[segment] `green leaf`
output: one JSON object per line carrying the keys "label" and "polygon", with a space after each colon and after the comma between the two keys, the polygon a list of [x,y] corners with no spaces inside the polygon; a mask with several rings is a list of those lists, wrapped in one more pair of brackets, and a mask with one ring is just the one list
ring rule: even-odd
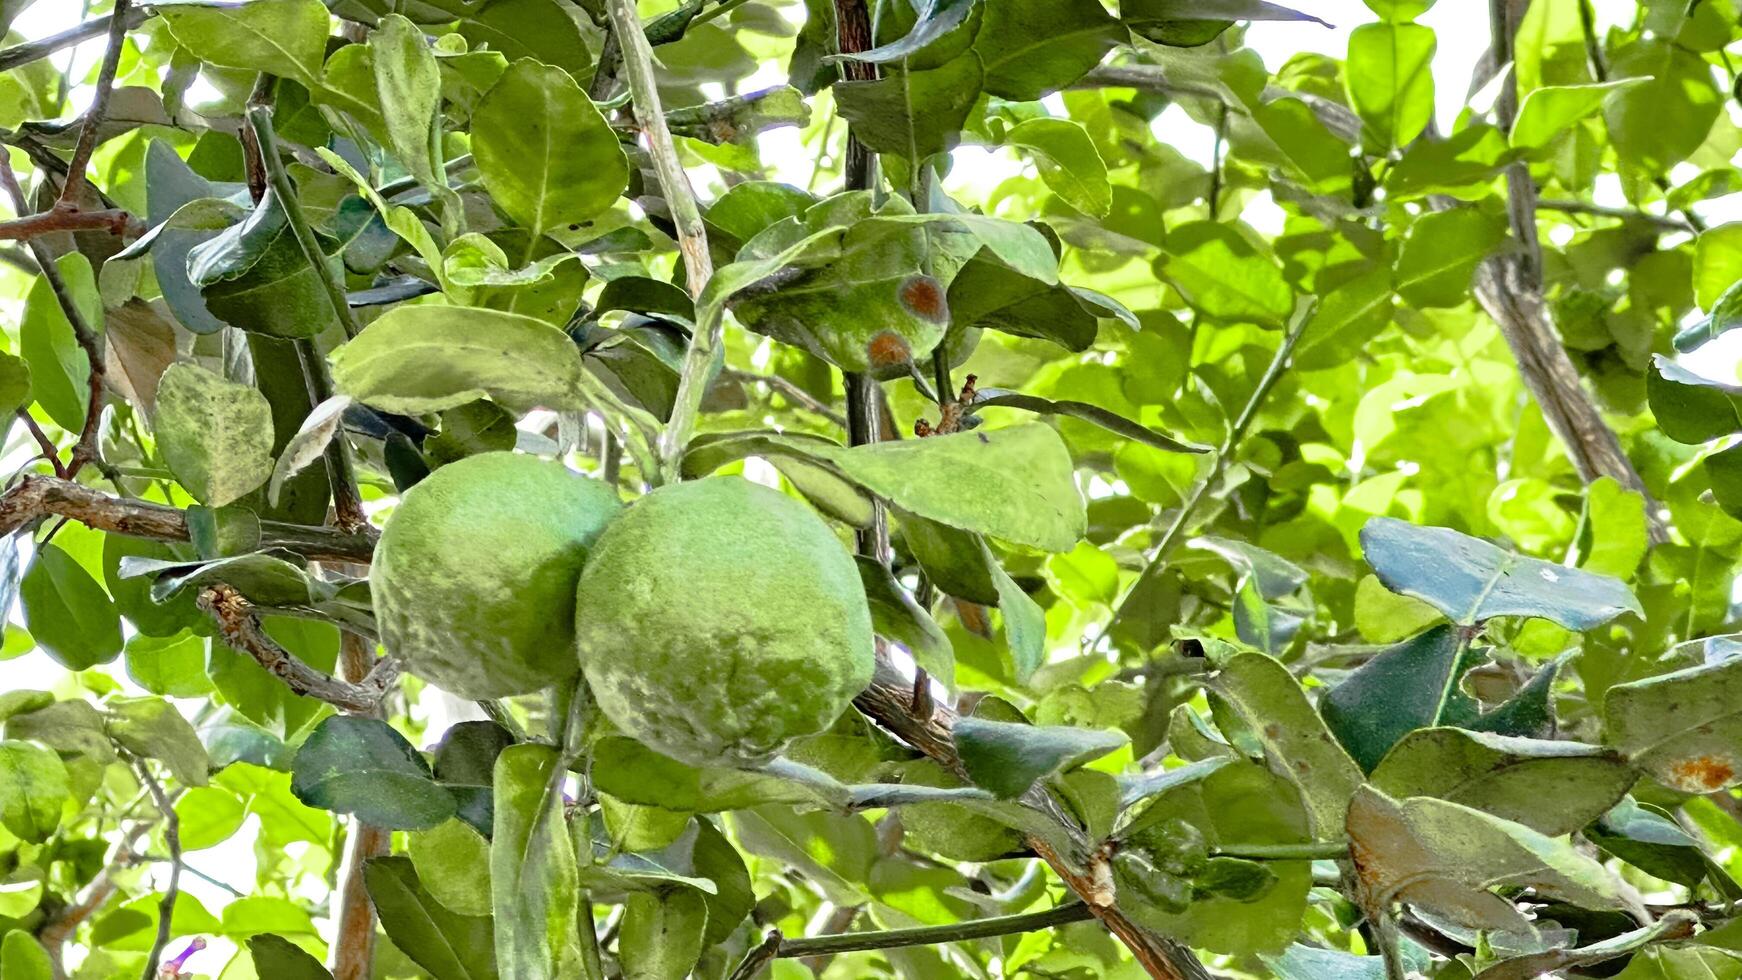
{"label": "green leaf", "polygon": [[494,200],[510,218],[536,235],[586,220],[611,207],[628,183],[628,166],[616,137],[601,113],[566,71],[527,58],[514,62],[476,108],[472,118],[473,151],[486,186]]}
{"label": "green leaf", "polygon": [[1309,22],[1328,27],[1333,26],[1315,16],[1263,0],[1120,0],[1120,18],[1135,33],[1149,40],[1169,46],[1192,47],[1210,43],[1236,21]]}
{"label": "green leaf", "polygon": [[1012,799],[1024,793],[1036,780],[1096,759],[1124,745],[1129,739],[1122,733],[1113,731],[990,721],[973,717],[959,719],[953,729],[957,748],[969,778],[976,784],[1005,799]]}
{"label": "green leaf", "polygon": [[20,357],[7,352],[0,352],[0,407],[9,415],[30,404],[32,394],[31,375],[28,363]]}
{"label": "green leaf", "polygon": [[1099,0],[1058,0],[1054,2],[986,2],[983,22],[973,45],[984,66],[984,89],[988,94],[1014,101],[1033,101],[1074,82],[1098,64],[1109,50],[1126,39],[1125,29],[1107,13]]}
{"label": "green leaf", "polygon": [[1582,555],[1579,565],[1582,569],[1598,574],[1608,575],[1626,581],[1634,576],[1649,548],[1645,508],[1646,502],[1642,494],[1626,488],[1610,477],[1601,477],[1586,488],[1586,506],[1591,530],[1589,545],[1581,544]]}
{"label": "green leaf", "polygon": [[1255,322],[1262,326],[1280,327],[1294,309],[1294,294],[1274,260],[1261,252],[1231,226],[1205,220],[1170,229],[1167,240],[1168,255],[1159,263],[1157,272],[1175,287],[1192,306],[1219,320]]}
{"label": "green leaf", "polygon": [[1383,19],[1390,22],[1401,22],[1412,21],[1433,7],[1436,0],[1364,0],[1367,6]]}
{"label": "green leaf", "polygon": [[116,761],[117,756],[107,733],[103,718],[89,702],[80,700],[52,702],[39,707],[29,703],[37,698],[36,692],[16,692],[15,696],[24,696],[28,703],[15,705],[5,723],[5,737],[40,742],[64,756],[84,755],[97,762],[105,764]]}
{"label": "green leaf", "polygon": [[175,40],[198,59],[213,66],[249,71],[260,71],[294,80],[308,88],[318,88],[330,22],[328,12],[320,0],[260,0],[242,5],[222,7],[177,4],[167,5],[161,14]]}
{"label": "green leaf", "polygon": [[142,632],[127,639],[124,651],[125,668],[129,677],[142,688],[151,693],[171,697],[202,697],[212,693],[213,688],[206,675],[205,639],[188,631],[166,637],[153,637]]}
{"label": "green leaf", "polygon": [[[34,398],[51,420],[68,432],[81,431],[90,399],[88,359],[51,285],[39,275],[29,290],[19,328],[20,352],[28,367]],[[103,327],[103,307],[89,260],[76,251],[55,261],[74,303],[88,325],[100,333]]]}
{"label": "green leaf", "polygon": [[1394,274],[1397,292],[1410,304],[1419,308],[1463,306],[1472,295],[1472,276],[1478,264],[1506,238],[1506,224],[1501,217],[1471,208],[1460,208],[1426,214],[1417,219],[1411,227],[1398,258]]}
{"label": "green leaf", "polygon": [[694,767],[657,753],[632,739],[616,736],[601,739],[593,749],[592,778],[596,788],[624,802],[684,812],[705,813],[749,808],[774,803],[841,808],[851,798],[848,788],[820,772],[789,761],[779,770],[754,771],[719,767]]}
{"label": "green leaf", "polygon": [[1415,140],[1431,120],[1434,108],[1434,82],[1430,68],[1437,44],[1433,29],[1411,23],[1364,24],[1351,31],[1345,73],[1349,101],[1364,123],[1364,139],[1371,141],[1377,149],[1401,148]]}
{"label": "green leaf", "polygon": [[1407,735],[1390,750],[1372,774],[1372,785],[1394,798],[1429,796],[1465,805],[1522,824],[1550,837],[1575,832],[1607,811],[1621,800],[1638,776],[1631,765],[1610,750],[1581,743],[1511,737],[1444,727],[1423,729]]}
{"label": "green leaf", "polygon": [[1725,874],[1720,870],[1714,871],[1702,851],[1700,841],[1685,830],[1665,811],[1627,797],[1593,823],[1583,829],[1583,835],[1604,851],[1656,877],[1692,888],[1698,887],[1710,873]]}
{"label": "green leaf", "polygon": [[[1143,841],[1151,836],[1143,831],[1178,820],[1196,829],[1210,848],[1303,843],[1311,840],[1307,815],[1292,786],[1260,765],[1239,761],[1221,764],[1194,779],[1176,783],[1153,798],[1120,834],[1124,841]],[[1195,897],[1183,912],[1171,912],[1124,888],[1118,894],[1120,906],[1142,925],[1188,944],[1221,953],[1244,955],[1280,952],[1298,935],[1311,883],[1311,861],[1301,860],[1267,861],[1278,883],[1253,903],[1213,894]]]}
{"label": "green leaf", "polygon": [[390,147],[397,158],[418,181],[444,201],[444,207],[455,209],[460,202],[448,188],[440,147],[442,90],[440,69],[422,30],[400,15],[389,15],[380,21],[369,42],[378,98]]}
{"label": "green leaf", "polygon": [[1654,356],[1645,381],[1650,406],[1658,424],[1671,439],[1690,445],[1698,445],[1742,430],[1742,388],[1701,377],[1661,355]]}
{"label": "green leaf", "polygon": [[892,70],[877,80],[838,82],[834,88],[837,107],[865,145],[878,152],[898,154],[916,165],[933,155],[951,149],[959,141],[961,128],[980,94],[982,67],[980,56],[970,51],[939,67],[926,70]]}
{"label": "green leaf", "polygon": [[1741,313],[1736,306],[1742,303],[1742,296],[1737,295],[1737,285],[1742,282],[1742,221],[1715,226],[1700,233],[1694,244],[1693,269],[1694,300],[1697,305],[1712,312],[1715,327],[1720,322],[1732,322]]}
{"label": "green leaf", "polygon": [[287,980],[331,980],[332,976],[316,958],[282,937],[267,932],[247,938],[246,943],[253,966],[258,976]]}
{"label": "green leaf", "polygon": [[1528,151],[1545,149],[1554,139],[1580,121],[1594,115],[1602,109],[1610,93],[1647,81],[1639,78],[1629,78],[1604,83],[1542,87],[1528,93],[1521,104],[1509,138],[1513,146]]}
{"label": "green leaf", "polygon": [[337,389],[358,401],[387,412],[417,414],[447,410],[486,397],[517,413],[541,406],[565,409],[582,408],[583,369],[580,352],[563,331],[541,320],[499,311],[447,306],[401,306],[382,316],[330,355]]}
{"label": "green leaf", "polygon": [[1325,722],[1364,770],[1371,772],[1395,743],[1410,731],[1440,724],[1449,716],[1466,716],[1474,713],[1473,703],[1458,685],[1465,672],[1485,659],[1485,654],[1471,649],[1467,641],[1454,626],[1441,625],[1381,652],[1320,698],[1319,708]]}
{"label": "green leaf", "polygon": [[113,601],[87,569],[57,543],[40,544],[18,587],[26,625],[39,647],[68,669],[83,670],[114,659],[123,648],[120,616]]}
{"label": "green leaf", "polygon": [[1611,686],[1604,701],[1606,740],[1662,784],[1689,793],[1712,793],[1742,784],[1742,662],[1742,658],[1720,659],[1658,676]]}
{"label": "green leaf", "polygon": [[656,892],[636,892],[628,895],[619,941],[619,952],[626,980],[681,980],[688,976],[702,953],[708,908],[705,896],[695,889],[676,887]]}
{"label": "green leaf", "polygon": [[467,821],[455,818],[446,821],[428,830],[412,832],[409,836],[409,854],[421,886],[445,908],[461,916],[489,916],[491,911],[490,862],[490,842]]}
{"label": "green leaf", "polygon": [[0,975],[9,980],[53,980],[55,973],[48,953],[31,933],[18,929],[11,929],[5,933],[4,939],[0,943]]}
{"label": "green leaf", "polygon": [[293,339],[313,338],[338,321],[323,279],[327,275],[341,275],[342,262],[334,242],[315,232],[326,257],[327,269],[317,269],[306,257],[275,192],[269,188],[247,218],[187,250],[187,271],[190,282],[197,287],[209,313],[230,325],[252,332]]}
{"label": "green leaf", "polygon": [[498,976],[494,956],[494,932],[489,915],[468,916],[456,913],[443,906],[424,888],[410,858],[392,856],[371,858],[364,869],[365,884],[384,932],[402,952],[424,969],[433,980],[484,980]]}
{"label": "green leaf", "polygon": [[1547,950],[1508,958],[1487,967],[1477,974],[1475,980],[1523,980],[1592,966],[1625,957],[1654,943],[1690,937],[1696,929],[1697,915],[1684,909],[1672,909],[1650,925],[1576,948]]}
{"label": "green leaf", "polygon": [[241,827],[247,816],[244,801],[232,792],[214,786],[205,786],[188,789],[175,802],[174,809],[178,817],[180,844],[184,852],[201,850],[218,845],[233,836]]}
{"label": "green leaf", "polygon": [[1351,803],[1347,825],[1353,859],[1362,887],[1362,905],[1378,911],[1399,900],[1467,927],[1533,933],[1533,927],[1511,903],[1488,890],[1498,885],[1533,887],[1541,896],[1563,900],[1586,909],[1625,909],[1624,887],[1601,866],[1568,843],[1469,807],[1429,797],[1396,800],[1369,786],[1362,786]]}
{"label": "green leaf", "polygon": [[1610,63],[1611,79],[1638,78],[1649,80],[1620,91],[1605,104],[1605,118],[1614,149],[1622,162],[1661,175],[1696,151],[1705,140],[1721,111],[1722,97],[1702,56],[1676,45],[1671,37],[1646,37],[1623,46]]}
{"label": "green leaf", "polygon": [[334,715],[321,722],[298,750],[293,762],[291,790],[298,800],[308,805],[335,812],[353,814],[365,823],[396,829],[423,829],[435,826],[455,814],[454,798],[435,782],[425,760],[406,740],[382,720]]}
{"label": "green leaf", "polygon": [[992,329],[1017,336],[1048,340],[1072,351],[1084,351],[1095,342],[1101,318],[1121,317],[1122,307],[1106,308],[1098,301],[1099,293],[1029,277],[998,260],[987,250],[966,263],[951,283],[947,297],[952,319],[952,332],[974,328]]}
{"label": "green leaf", "polygon": [[1093,142],[1082,125],[1069,119],[1031,118],[1018,123],[1005,135],[1004,143],[1027,151],[1044,181],[1066,204],[1092,217],[1106,217],[1112,206],[1112,192],[1107,176],[1107,168]]}
{"label": "green leaf", "polygon": [[[495,763],[502,750],[516,742],[515,737],[500,725],[490,721],[459,722],[450,727],[436,747],[433,770],[436,780],[454,796],[458,805],[458,816],[483,834],[491,834],[493,825],[493,787]],[[439,894],[442,889],[438,881],[434,888]]]}
{"label": "green leaf", "polygon": [[565,772],[555,748],[524,743],[504,749],[495,762],[495,818],[491,851],[491,885],[497,967],[505,980],[541,980],[552,977],[580,975],[576,919],[580,906],[575,850],[565,824],[562,785]]}
{"label": "green leaf", "polygon": [[1528,616],[1546,619],[1572,630],[1589,630],[1628,612],[1644,615],[1636,597],[1616,579],[1504,551],[1490,543],[1446,528],[1418,526],[1383,516],[1367,522],[1360,535],[1363,552],[1381,581],[1394,592],[1423,600],[1441,611],[1455,623],[1471,627],[1498,616]]}
{"label": "green leaf", "polygon": [[971,44],[979,30],[984,7],[982,0],[926,0],[918,10],[912,30],[899,39],[862,52],[837,54],[825,60],[846,60],[876,64],[899,64],[905,68],[920,69],[934,68],[958,56]]}
{"label": "green leaf", "polygon": [[1270,768],[1296,788],[1309,813],[1315,834],[1324,839],[1334,838],[1342,824],[1351,796],[1363,780],[1361,771],[1339,744],[1309,703],[1300,685],[1281,663],[1263,654],[1248,653],[1235,656],[1223,666],[1210,683],[1210,690],[1227,703],[1259,740]]}
{"label": "green leaf", "polygon": [[[1708,315],[1678,331],[1673,340],[1674,347],[1681,352],[1692,351],[1723,334],[1742,325],[1742,268],[1720,270],[1719,275],[1736,275],[1735,281],[1711,302]],[[1703,292],[1707,287],[1700,274],[1704,269],[1696,269],[1696,291]],[[1696,263],[1702,253],[1696,244]],[[1738,257],[1742,257],[1742,251],[1738,251]]]}
{"label": "green leaf", "polygon": [[[1295,943],[1280,955],[1266,955],[1261,958],[1279,980],[1387,980],[1383,956],[1376,955],[1357,955],[1342,951]],[[1405,968],[1412,972],[1425,974],[1433,965],[1433,958],[1426,950],[1412,941],[1406,939],[1401,942]]]}
{"label": "green leaf", "polygon": [[176,363],[163,373],[158,390],[156,429],[159,450],[178,482],[203,504],[216,508],[235,502],[264,484],[272,474],[273,423],[270,403],[257,388],[231,381],[191,363]]}
{"label": "green leaf", "polygon": [[53,751],[27,742],[9,740],[0,742],[0,825],[17,837],[27,842],[44,842],[60,828],[62,808],[71,798],[67,771],[59,756]]}
{"label": "green leaf", "polygon": [[107,705],[107,731],[116,743],[134,754],[162,762],[183,786],[197,787],[206,785],[210,760],[193,727],[169,701],[157,697],[112,698]]}
{"label": "green leaf", "polygon": [[889,567],[871,557],[860,555],[856,560],[869,604],[875,633],[899,643],[913,656],[917,665],[948,688],[954,688],[954,653],[948,637],[927,611],[918,604],[896,579]]}

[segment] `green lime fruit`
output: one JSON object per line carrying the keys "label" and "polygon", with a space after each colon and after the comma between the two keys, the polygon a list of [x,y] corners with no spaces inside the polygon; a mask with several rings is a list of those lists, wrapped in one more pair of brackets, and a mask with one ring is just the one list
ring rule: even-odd
{"label": "green lime fruit", "polygon": [[624,732],[663,754],[694,764],[753,766],[767,761],[794,738],[824,731],[871,680],[874,662],[871,620],[861,580],[852,557],[821,518],[791,497],[732,475],[664,486],[633,503],[601,536],[581,577],[576,606],[576,630],[580,664],[603,713]]}
{"label": "green lime fruit", "polygon": [[623,509],[614,492],[605,484],[570,471],[561,463],[509,452],[488,452],[446,464],[406,492],[381,533],[370,574],[371,590],[383,645],[412,673],[462,698],[479,699],[529,693],[574,676],[572,601],[588,552],[606,525]]}

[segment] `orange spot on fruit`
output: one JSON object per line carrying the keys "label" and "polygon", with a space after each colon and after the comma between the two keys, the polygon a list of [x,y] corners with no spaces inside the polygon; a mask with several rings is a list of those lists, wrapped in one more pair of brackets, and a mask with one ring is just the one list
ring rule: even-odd
{"label": "orange spot on fruit", "polygon": [[940,323],[947,322],[949,314],[945,294],[940,283],[930,276],[916,275],[904,281],[899,290],[899,297],[903,305],[915,315]]}
{"label": "orange spot on fruit", "polygon": [[868,360],[873,367],[885,367],[909,363],[912,359],[911,347],[906,339],[894,331],[884,330],[873,336],[867,346]]}
{"label": "orange spot on fruit", "polygon": [[1736,774],[1732,761],[1708,755],[1676,761],[1671,767],[1671,775],[1678,786],[1697,791],[1713,792],[1729,784]]}

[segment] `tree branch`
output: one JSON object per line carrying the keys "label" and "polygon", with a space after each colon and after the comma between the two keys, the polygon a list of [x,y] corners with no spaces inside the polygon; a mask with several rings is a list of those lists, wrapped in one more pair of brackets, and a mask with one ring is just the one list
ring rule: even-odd
{"label": "tree branch", "polygon": [[[1106,928],[1125,945],[1150,976],[1162,980],[1208,980],[1210,975],[1189,948],[1143,929],[1118,909],[1109,892],[1110,885],[1101,875],[1107,871],[1104,863],[1091,858],[1089,866],[1081,866],[1074,857],[1060,853],[1049,841],[1030,835],[1025,842],[1043,859]],[[933,703],[925,714],[914,713],[911,685],[889,660],[880,640],[877,672],[871,685],[855,699],[856,707],[905,742],[965,781],[967,776],[953,740],[952,727],[957,715],[951,707]],[[1071,835],[1076,850],[1087,855],[1095,848],[1079,825],[1065,817],[1059,805],[1042,789],[1032,788],[1021,801],[1052,817]]]}
{"label": "tree branch", "polygon": [[[96,530],[159,541],[182,542],[191,540],[185,512],[174,507],[137,500],[119,499],[73,481],[34,474],[24,478],[0,496],[0,535],[9,535],[48,515],[70,518]],[[363,564],[370,561],[376,536],[371,529],[352,533],[328,527],[315,527],[272,521],[261,521],[261,548],[289,550],[311,560],[343,561]]]}
{"label": "tree branch", "polygon": [[94,96],[68,166],[68,175],[54,210],[76,212],[80,206],[81,191],[89,183],[86,173],[106,112],[128,28],[126,16],[132,0],[114,0],[114,8],[109,18],[107,46],[96,83]]}
{"label": "tree branch", "polygon": [[304,663],[265,633],[248,600],[231,586],[220,584],[203,588],[197,600],[198,606],[212,616],[224,641],[233,648],[250,656],[269,673],[283,681],[294,693],[320,700],[349,713],[368,714],[377,709],[388,691],[392,690],[400,672],[397,662],[391,658],[381,659],[356,682],[329,676]]}
{"label": "tree branch", "polygon": [[26,240],[51,233],[91,230],[106,230],[118,237],[138,237],[145,230],[142,222],[129,212],[119,209],[81,210],[58,206],[50,210],[0,222],[0,240]]}
{"label": "tree branch", "polygon": [[[111,31],[112,15],[95,18],[53,35],[12,46],[0,51],[0,72],[8,71],[50,56],[60,51]],[[137,28],[151,15],[147,10],[133,7],[125,13],[125,29]]]}
{"label": "tree branch", "polygon": [[162,787],[143,760],[129,754],[128,759],[163,819],[163,837],[169,853],[170,874],[168,883],[159,902],[159,919],[154,940],[142,973],[142,980],[155,980],[162,954],[169,941],[182,867],[182,854],[179,833],[179,818]]}
{"label": "tree branch", "polygon": [[[1487,258],[1476,272],[1476,298],[1499,327],[1518,365],[1522,379],[1541,409],[1548,424],[1566,450],[1583,482],[1590,483],[1605,475],[1646,497],[1648,529],[1653,544],[1669,540],[1667,531],[1641,479],[1621,447],[1620,442],[1582,386],[1580,376],[1549,321],[1542,290],[1540,245],[1536,225],[1537,192],[1527,165],[1520,160],[1507,167],[1508,211],[1512,233],[1523,249]],[[1514,0],[1489,0],[1494,64],[1505,66],[1513,62]],[[1496,106],[1496,122],[1502,131],[1509,131],[1519,108],[1515,73],[1503,80]]]}

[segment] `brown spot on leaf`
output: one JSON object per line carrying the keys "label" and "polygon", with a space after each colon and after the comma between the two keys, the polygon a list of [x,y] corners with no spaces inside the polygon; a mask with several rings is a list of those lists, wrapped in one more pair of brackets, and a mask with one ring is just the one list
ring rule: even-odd
{"label": "brown spot on leaf", "polygon": [[1703,755],[1677,761],[1671,765],[1672,779],[1678,787],[1698,792],[1710,792],[1725,788],[1736,775],[1734,764],[1729,760],[1709,755]]}
{"label": "brown spot on leaf", "polygon": [[911,347],[906,339],[892,330],[884,330],[873,336],[867,346],[868,360],[873,367],[885,367],[910,363],[912,359]]}
{"label": "brown spot on leaf", "polygon": [[1265,725],[1264,732],[1267,738],[1274,740],[1280,737],[1282,731],[1281,726],[1277,723],[1273,722]]}
{"label": "brown spot on leaf", "polygon": [[944,290],[937,279],[924,275],[916,275],[904,280],[899,289],[899,299],[906,308],[915,315],[939,323],[948,322],[949,313]]}

